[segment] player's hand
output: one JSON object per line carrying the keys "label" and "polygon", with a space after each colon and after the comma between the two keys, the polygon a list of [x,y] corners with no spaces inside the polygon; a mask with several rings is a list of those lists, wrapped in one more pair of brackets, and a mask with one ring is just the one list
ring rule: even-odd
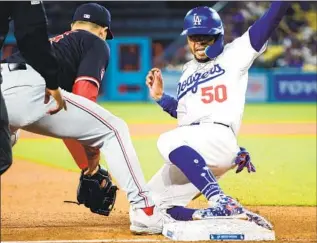
{"label": "player's hand", "polygon": [[98,165],[100,164],[94,165],[90,164],[90,166],[84,171],[84,175],[94,176],[92,175],[96,174],[99,169]]}
{"label": "player's hand", "polygon": [[48,103],[50,100],[50,96],[51,96],[55,99],[56,103],[57,104],[55,109],[50,109],[47,113],[51,115],[58,113],[59,111],[63,109],[67,110],[66,103],[61,94],[60,90],[58,89],[53,90],[51,89],[46,88],[45,93],[45,95],[44,104],[48,104]]}
{"label": "player's hand", "polygon": [[151,69],[146,77],[146,84],[149,90],[150,94],[150,95],[154,100],[158,100],[162,97],[163,93],[163,82],[162,75],[160,69],[156,68],[152,68],[154,69]]}
{"label": "player's hand", "polygon": [[244,168],[247,168],[248,172],[249,173],[256,172],[256,171],[255,167],[251,161],[251,158],[249,153],[245,148],[241,147],[240,146],[240,151],[239,151],[235,160],[235,164],[236,164],[238,168],[237,167],[236,173],[240,173]]}
{"label": "player's hand", "polygon": [[99,148],[96,148],[88,146],[83,146],[85,150],[86,155],[88,160],[88,167],[86,171],[83,173],[86,175],[93,175],[99,170],[100,152]]}

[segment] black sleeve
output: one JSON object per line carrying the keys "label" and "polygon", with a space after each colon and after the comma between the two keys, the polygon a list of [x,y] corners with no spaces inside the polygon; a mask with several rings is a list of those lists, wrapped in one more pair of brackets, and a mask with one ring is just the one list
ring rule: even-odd
{"label": "black sleeve", "polygon": [[99,90],[99,88],[109,61],[109,51],[108,47],[105,42],[99,39],[97,39],[92,43],[94,44],[89,44],[90,47],[81,61],[78,69],[77,76],[75,82],[82,80],[87,80],[92,82],[95,83]]}
{"label": "black sleeve", "polygon": [[58,83],[57,76],[58,68],[58,64],[53,52],[48,38],[47,29],[47,21],[44,7],[41,1],[30,1],[24,2],[12,2],[13,6],[12,11],[12,17],[14,21],[15,35],[18,47],[22,55],[25,59],[27,63],[31,65],[36,71],[40,73],[45,80],[47,88],[52,89],[58,89]]}
{"label": "black sleeve", "polygon": [[0,1],[0,51],[1,51],[5,39],[9,29],[9,19],[11,15],[12,9],[12,2],[4,1]]}

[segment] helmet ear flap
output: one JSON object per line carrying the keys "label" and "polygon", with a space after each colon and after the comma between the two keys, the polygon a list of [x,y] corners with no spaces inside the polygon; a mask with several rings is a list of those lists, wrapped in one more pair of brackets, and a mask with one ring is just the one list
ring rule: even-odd
{"label": "helmet ear flap", "polygon": [[220,38],[221,34],[220,33],[216,35],[214,35],[215,39],[215,42]]}
{"label": "helmet ear flap", "polygon": [[217,38],[216,36],[216,40],[213,45],[206,47],[205,52],[206,56],[212,59],[216,58],[217,56],[221,54],[224,48],[224,36],[221,34],[219,34]]}

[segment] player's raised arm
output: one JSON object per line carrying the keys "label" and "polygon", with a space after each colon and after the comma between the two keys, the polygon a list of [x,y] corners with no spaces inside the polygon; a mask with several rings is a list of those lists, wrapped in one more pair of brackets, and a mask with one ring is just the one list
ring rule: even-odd
{"label": "player's raised arm", "polygon": [[[289,6],[289,2],[278,1],[272,2],[267,12],[252,25],[241,37],[237,38],[232,42],[226,45],[222,53],[222,57],[230,68],[234,68],[238,69],[243,72],[246,72],[251,66],[255,59],[259,56],[265,51],[267,46],[267,42],[273,32],[279,24],[286,12]],[[206,48],[206,55],[212,59],[215,58],[214,53],[216,48],[215,45],[211,45]]]}
{"label": "player's raised arm", "polygon": [[161,72],[158,68],[152,68],[154,69],[150,70],[146,78],[146,84],[148,87],[151,97],[162,107],[165,112],[169,113],[172,117],[177,118],[177,111],[178,101],[174,98],[164,93],[164,89],[163,80]]}
{"label": "player's raised arm", "polygon": [[279,24],[286,12],[290,4],[289,2],[279,1],[275,1],[277,2],[273,2],[267,12],[252,25],[249,30],[250,41],[253,48],[254,48],[258,53],[264,45],[268,40],[273,32]]}

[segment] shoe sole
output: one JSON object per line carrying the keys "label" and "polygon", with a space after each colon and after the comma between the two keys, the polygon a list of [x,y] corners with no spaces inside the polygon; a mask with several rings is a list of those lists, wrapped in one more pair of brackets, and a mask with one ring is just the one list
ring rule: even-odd
{"label": "shoe sole", "polygon": [[158,235],[162,234],[162,228],[147,228],[135,226],[131,225],[130,228],[131,233],[137,235],[155,235],[159,234]]}
{"label": "shoe sole", "polygon": [[246,213],[244,213],[242,214],[235,215],[229,216],[209,216],[201,218],[202,217],[197,217],[193,216],[193,220],[200,220],[217,219],[235,219],[248,220],[249,218]]}

